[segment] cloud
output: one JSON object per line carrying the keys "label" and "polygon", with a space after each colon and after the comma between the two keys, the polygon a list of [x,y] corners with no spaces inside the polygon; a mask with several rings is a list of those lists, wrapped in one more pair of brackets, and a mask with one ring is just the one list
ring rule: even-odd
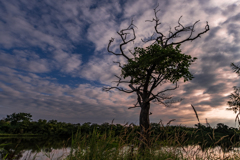
{"label": "cloud", "polygon": [[36,53],[32,53],[28,51],[20,50],[14,50],[12,54],[1,52],[0,53],[0,62],[2,66],[10,67],[11,68],[15,68],[31,72],[40,73],[49,72],[51,69],[51,65],[49,60],[44,58],[40,58]]}
{"label": "cloud", "polygon": [[105,55],[104,58],[92,57],[89,62],[82,66],[82,68],[79,74],[82,78],[86,78],[86,79],[94,81],[98,81],[102,83],[102,84],[111,83],[111,81],[117,80],[115,79],[117,78],[113,76],[116,75],[120,75],[120,69],[117,64],[114,65],[113,61],[118,61],[116,57],[112,55]]}
{"label": "cloud", "polygon": [[[102,92],[100,85],[94,85],[95,82],[104,85],[115,86],[117,78],[113,75],[121,75],[120,68],[112,61],[117,61],[123,64],[127,62],[124,58],[107,52],[107,46],[111,37],[116,38],[111,47],[112,51],[119,53],[119,46],[121,39],[116,32],[129,26],[133,17],[137,39],[133,43],[124,47],[124,52],[136,46],[148,46],[140,40],[149,38],[154,33],[154,23],[144,21],[154,18],[153,8],[157,5],[156,1],[93,1],[68,1],[60,0],[56,3],[52,1],[46,0],[40,2],[23,0],[17,1],[0,1],[0,56],[0,91],[1,111],[6,114],[11,114],[12,111],[19,112],[31,112],[37,118],[57,119],[75,123],[88,121],[101,123],[105,121],[109,122],[114,118],[121,124],[124,120],[138,123],[139,109],[131,110],[126,109],[136,103],[136,95],[114,91],[110,93]],[[181,45],[182,52],[198,58],[196,62],[191,65],[190,70],[195,78],[189,82],[179,81],[179,88],[168,94],[185,99],[171,108],[166,108],[156,103],[151,103],[151,122],[157,122],[161,119],[166,122],[171,119],[177,119],[176,124],[180,123],[190,125],[197,123],[190,104],[194,105],[202,118],[210,113],[219,111],[219,115],[223,114],[222,108],[226,107],[227,95],[231,93],[233,85],[239,85],[239,80],[230,67],[231,62],[238,64],[240,60],[239,53],[240,49],[239,30],[239,4],[237,0],[221,1],[214,0],[208,1],[194,1],[186,0],[176,1],[171,0],[167,1],[159,1],[159,10],[158,14],[161,24],[158,29],[168,36],[170,25],[174,29],[181,15],[181,24],[190,25],[197,21],[201,20],[196,26],[194,35],[203,30],[207,20],[210,26],[210,30],[199,38],[191,42],[187,42]],[[84,83],[77,81],[75,87],[60,82],[60,77],[55,75],[82,79]],[[158,88],[156,92],[172,85],[167,84]],[[93,48],[93,52],[89,52],[89,47]],[[217,116],[212,121],[217,123]],[[225,122],[229,123],[230,115]]]}
{"label": "cloud", "polygon": [[[57,58],[50,61],[52,62],[47,62],[46,59],[41,59],[37,61],[31,62],[26,62],[30,68],[26,69],[34,72],[42,71],[39,72],[46,72],[50,70],[47,63],[52,63],[52,69],[59,69],[58,64],[54,63],[54,61],[61,62],[60,66],[65,66],[60,70],[65,73],[71,73],[81,65],[81,55],[73,54],[71,52],[74,48],[73,44],[78,42],[84,39],[85,36],[81,37],[83,30],[84,24],[82,24],[81,19],[76,17],[80,16],[72,8],[70,12],[68,8],[75,4],[70,3],[62,8],[57,8],[55,7],[60,7],[46,1],[45,3],[32,2],[25,5],[28,2],[24,1],[20,1],[17,3],[12,3],[12,0],[7,2],[2,2],[3,10],[1,10],[1,15],[3,15],[0,22],[1,24],[0,31],[1,35],[0,39],[0,43],[3,47],[8,49],[19,48],[15,50],[32,50],[39,49],[44,52],[51,55],[47,57]],[[63,55],[64,51],[67,56],[63,57],[66,62],[63,62],[63,59],[59,61],[59,57]],[[61,55],[54,56],[56,52]],[[33,54],[41,54],[36,52]]]}
{"label": "cloud", "polygon": [[[31,73],[27,73],[24,75],[14,69],[10,69],[6,67],[0,67],[0,71],[2,75],[0,79],[0,86],[1,90],[0,95],[1,104],[9,109],[4,110],[4,112],[11,115],[11,111],[18,112],[29,112],[38,117],[43,117],[49,119],[58,119],[61,114],[61,120],[63,120],[74,123],[79,122],[84,124],[84,120],[90,120],[92,116],[95,116],[96,118],[95,122],[99,121],[103,122],[114,118],[121,117],[118,115],[126,112],[128,107],[131,106],[129,102],[135,103],[131,99],[127,102],[126,100],[128,96],[119,92],[111,93],[102,92],[102,87],[94,87],[89,84],[81,84],[74,89],[66,85],[54,83],[54,80],[46,77],[40,77],[35,74]],[[130,112],[125,115],[128,115],[132,112]]]}

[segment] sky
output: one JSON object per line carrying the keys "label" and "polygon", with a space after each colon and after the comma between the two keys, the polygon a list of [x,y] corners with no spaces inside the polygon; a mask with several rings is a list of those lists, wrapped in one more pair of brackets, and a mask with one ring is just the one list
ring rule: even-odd
{"label": "sky", "polygon": [[[178,25],[178,20],[182,15],[181,22],[184,26],[190,25],[199,20],[196,26],[195,33],[203,31],[207,20],[210,27],[209,31],[193,41],[184,42],[181,46],[182,53],[198,58],[189,68],[195,79],[187,82],[179,81],[179,88],[167,94],[184,99],[171,107],[166,107],[158,103],[151,102],[150,114],[150,122],[157,123],[161,120],[165,124],[172,119],[176,119],[171,125],[192,126],[198,123],[191,105],[195,107],[201,121],[204,125],[206,117],[211,126],[216,126],[217,123],[223,123],[235,128],[235,112],[226,110],[229,96],[233,91],[233,86],[240,86],[240,78],[231,70],[230,63],[240,64],[240,0],[133,0],[129,1],[125,0],[97,0],[60,0],[56,1],[46,0],[31,1],[27,0],[9,0],[0,2],[0,119],[15,112],[31,113],[35,122],[39,119],[56,120],[63,122],[84,124],[82,123],[89,122],[101,124],[105,122],[111,123],[114,118],[114,123],[123,124],[127,122],[137,124],[139,123],[140,108],[128,109],[136,103],[137,97],[135,93],[129,94],[117,91],[107,92],[102,91],[103,86],[116,86],[117,78],[113,75],[120,75],[121,69],[112,61],[126,62],[125,58],[108,53],[107,46],[111,38],[116,38],[110,49],[116,52],[119,51],[120,38],[117,32],[128,27],[132,19],[135,26],[136,38],[133,44],[128,44],[124,51],[137,47],[144,47],[148,45],[140,40],[150,37],[154,32],[154,23],[145,21],[154,19],[154,8],[159,4],[158,18],[162,24],[158,27],[166,36],[169,31],[169,26],[173,28]],[[155,91],[159,91],[173,85],[168,83]]]}

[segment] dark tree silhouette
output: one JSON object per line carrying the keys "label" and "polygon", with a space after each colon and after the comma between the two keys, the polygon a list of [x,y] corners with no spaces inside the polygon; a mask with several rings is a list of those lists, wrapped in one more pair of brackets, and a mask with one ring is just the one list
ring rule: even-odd
{"label": "dark tree silhouette", "polygon": [[[180,45],[185,42],[194,40],[209,30],[208,21],[206,24],[205,29],[197,34],[193,34],[195,26],[199,21],[196,21],[192,26],[185,26],[180,23],[182,15],[178,21],[178,26],[174,27],[174,31],[170,30],[165,36],[159,29],[161,24],[157,14],[158,13],[157,6],[154,10],[155,17],[151,20],[147,20],[147,22],[154,22],[155,33],[147,40],[141,40],[144,42],[152,42],[151,46],[144,48],[136,47],[133,52],[129,51],[134,58],[128,57],[123,47],[136,39],[135,26],[132,21],[128,28],[120,30],[118,33],[123,43],[119,44],[120,49],[120,53],[116,53],[109,48],[114,40],[112,37],[107,47],[107,51],[117,56],[122,56],[127,59],[127,64],[122,65],[120,62],[116,62],[122,70],[122,74],[119,76],[115,75],[118,79],[116,87],[103,87],[103,91],[109,91],[113,88],[126,93],[131,93],[135,92],[137,95],[137,103],[133,107],[129,107],[129,109],[139,107],[141,108],[140,115],[140,126],[141,130],[140,139],[140,148],[145,149],[149,144],[149,135],[150,125],[149,118],[150,102],[153,101],[158,102],[166,106],[169,106],[169,102],[173,103],[176,102],[172,98],[164,93],[168,91],[177,89],[178,87],[177,83],[180,78],[184,78],[184,82],[192,79],[193,77],[189,71],[189,67],[196,58],[193,58],[189,55],[181,54]],[[165,82],[170,82],[174,84],[174,87],[166,89],[154,94],[153,92],[157,87],[167,83]],[[119,86],[120,83],[128,83],[131,90]],[[185,33],[190,34],[185,38],[180,40],[180,33]],[[132,38],[128,38],[130,33]],[[130,81],[126,80],[130,76]]]}
{"label": "dark tree silhouette", "polygon": [[[236,112],[237,114],[235,120],[235,122],[238,121],[238,125],[240,125],[240,121],[239,117],[240,113],[240,87],[234,86],[233,89],[234,89],[234,93],[231,93],[230,97],[229,95],[229,101],[227,102],[229,106],[230,107],[226,109],[229,110],[233,110],[235,114]],[[240,75],[240,66],[237,65],[233,63],[230,64],[232,65],[230,65],[233,71],[238,74],[239,77]]]}
{"label": "dark tree silhouette", "polygon": [[11,115],[7,115],[7,118],[5,118],[5,121],[9,121],[12,122],[10,123],[14,125],[18,122],[29,122],[33,119],[31,119],[32,115],[29,113],[25,113],[22,112],[18,113],[14,113]]}
{"label": "dark tree silhouette", "polygon": [[230,65],[233,71],[239,75],[240,77],[240,66],[237,65],[233,63],[230,64],[232,65]]}

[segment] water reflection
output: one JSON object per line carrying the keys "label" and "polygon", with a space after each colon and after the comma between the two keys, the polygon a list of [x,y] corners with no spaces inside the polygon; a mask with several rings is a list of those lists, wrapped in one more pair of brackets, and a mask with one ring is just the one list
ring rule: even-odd
{"label": "water reflection", "polygon": [[[47,156],[52,156],[47,154],[51,154],[59,150],[63,150],[65,148],[70,147],[71,143],[70,138],[68,137],[47,137],[23,138],[5,138],[1,137],[0,140],[0,159],[2,159],[6,156],[6,159],[21,159],[25,156],[25,160],[27,156],[38,155],[38,153],[43,153]],[[34,158],[29,158],[32,159]]]}
{"label": "water reflection", "polygon": [[[23,152],[22,156],[23,157],[19,159],[21,160],[34,160],[32,159],[37,160],[57,160],[66,158],[69,154],[71,150],[71,149],[69,146],[68,148],[56,149],[47,150],[43,149],[39,152],[33,152],[30,150]],[[52,152],[47,152],[50,151]]]}

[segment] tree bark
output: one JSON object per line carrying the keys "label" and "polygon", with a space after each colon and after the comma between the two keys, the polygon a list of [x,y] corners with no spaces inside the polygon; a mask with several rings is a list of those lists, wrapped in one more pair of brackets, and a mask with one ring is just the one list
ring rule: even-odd
{"label": "tree bark", "polygon": [[141,107],[140,118],[140,132],[141,130],[140,137],[140,144],[139,149],[141,150],[145,150],[149,147],[150,143],[149,139],[150,127],[149,114],[150,106],[150,102],[146,102],[148,103],[142,103]]}

